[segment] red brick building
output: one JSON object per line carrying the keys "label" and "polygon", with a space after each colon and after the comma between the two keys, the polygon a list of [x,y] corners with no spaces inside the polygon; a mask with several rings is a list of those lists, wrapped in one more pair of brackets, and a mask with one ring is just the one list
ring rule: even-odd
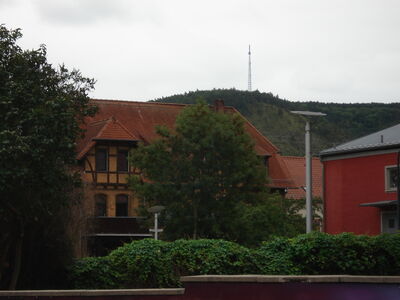
{"label": "red brick building", "polygon": [[323,165],[324,231],[333,234],[344,232],[373,235],[385,232],[391,233],[396,231],[397,225],[395,208],[397,196],[396,190],[397,172],[396,168],[398,155],[400,148],[400,124],[386,129],[323,151],[320,154]]}

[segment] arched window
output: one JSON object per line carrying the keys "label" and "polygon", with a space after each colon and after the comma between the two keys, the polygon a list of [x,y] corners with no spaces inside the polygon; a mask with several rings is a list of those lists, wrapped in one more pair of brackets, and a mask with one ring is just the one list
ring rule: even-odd
{"label": "arched window", "polygon": [[128,195],[122,194],[120,194],[116,196],[116,216],[128,216]]}
{"label": "arched window", "polygon": [[104,194],[96,194],[95,197],[95,216],[107,216],[107,196]]}

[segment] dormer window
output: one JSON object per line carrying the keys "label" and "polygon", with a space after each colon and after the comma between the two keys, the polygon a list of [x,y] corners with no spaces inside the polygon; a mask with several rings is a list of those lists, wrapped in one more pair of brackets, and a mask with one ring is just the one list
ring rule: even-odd
{"label": "dormer window", "polygon": [[117,161],[117,171],[120,172],[128,172],[128,150],[118,150]]}
{"label": "dormer window", "polygon": [[97,171],[103,172],[108,170],[108,153],[107,149],[103,148],[98,148],[97,147],[95,156],[96,170]]}

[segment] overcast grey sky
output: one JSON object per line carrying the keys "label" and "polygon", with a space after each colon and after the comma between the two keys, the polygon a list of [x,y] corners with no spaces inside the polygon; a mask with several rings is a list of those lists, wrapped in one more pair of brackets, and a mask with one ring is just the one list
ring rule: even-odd
{"label": "overcast grey sky", "polygon": [[4,23],[8,28],[22,28],[24,36],[20,43],[24,48],[36,48],[42,43],[47,45],[49,61],[55,64],[65,63],[67,67],[80,69],[84,75],[97,79],[96,90],[89,96],[97,98],[118,99],[143,101],[199,89],[226,88],[247,89],[248,43],[252,48],[253,88],[263,92],[270,92],[292,101],[359,102],[400,102],[400,0],[274,0],[257,1],[247,0],[141,0],[0,0],[0,23]]}

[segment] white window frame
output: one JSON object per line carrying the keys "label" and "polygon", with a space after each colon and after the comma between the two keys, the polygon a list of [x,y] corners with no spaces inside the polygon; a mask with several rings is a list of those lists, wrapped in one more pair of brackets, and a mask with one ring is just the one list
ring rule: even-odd
{"label": "white window frame", "polygon": [[396,169],[397,167],[397,165],[391,165],[389,166],[385,166],[385,192],[393,192],[397,191],[397,188],[390,187],[390,178],[389,173],[391,169]]}

